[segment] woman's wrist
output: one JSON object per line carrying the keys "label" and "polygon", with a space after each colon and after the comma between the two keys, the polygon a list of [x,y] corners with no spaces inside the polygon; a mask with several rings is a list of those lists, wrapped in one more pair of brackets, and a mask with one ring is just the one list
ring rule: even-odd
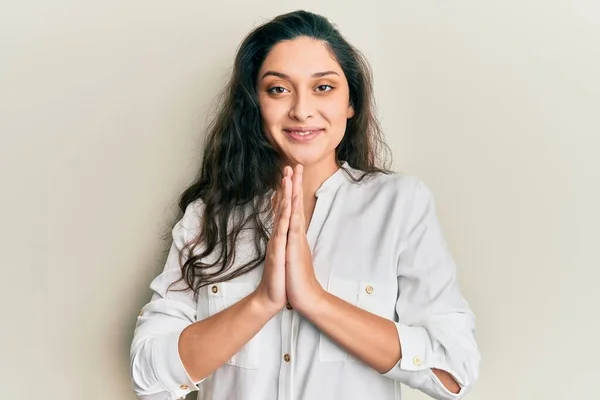
{"label": "woman's wrist", "polygon": [[271,318],[279,312],[283,307],[283,305],[276,304],[269,299],[260,292],[259,291],[255,291],[249,295],[250,299],[250,303],[252,304],[254,310],[259,314],[267,319]]}
{"label": "woman's wrist", "polygon": [[297,299],[291,303],[294,308],[300,313],[305,316],[309,316],[316,311],[322,308],[322,303],[326,300],[326,296],[327,292],[317,283],[313,290],[310,291],[303,296],[299,299]]}

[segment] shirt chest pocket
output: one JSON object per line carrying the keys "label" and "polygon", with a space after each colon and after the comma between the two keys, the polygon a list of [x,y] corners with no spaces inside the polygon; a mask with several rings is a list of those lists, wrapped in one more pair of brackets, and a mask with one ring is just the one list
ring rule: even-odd
{"label": "shirt chest pocket", "polygon": [[[212,284],[202,288],[199,300],[199,305],[198,314],[199,318],[212,316],[228,308],[249,295],[257,288],[259,282],[237,282],[224,282],[216,284]],[[259,365],[261,340],[261,333],[260,331],[234,355],[225,364],[248,369],[258,369]]]}
{"label": "shirt chest pocket", "polygon": [[[331,276],[328,282],[327,291],[347,302],[364,310],[390,320],[394,320],[397,295],[397,286],[395,280],[387,281],[360,281],[352,280]],[[357,361],[345,349],[341,347],[321,331],[319,339],[319,357],[320,361],[324,362]]]}

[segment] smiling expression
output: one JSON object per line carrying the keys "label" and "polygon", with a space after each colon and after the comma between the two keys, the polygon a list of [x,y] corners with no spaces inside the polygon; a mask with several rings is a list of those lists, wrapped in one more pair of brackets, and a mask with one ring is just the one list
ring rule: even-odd
{"label": "smiling expression", "polygon": [[264,61],[257,77],[257,89],[264,131],[269,141],[280,153],[286,163],[295,164],[300,163],[306,165],[335,162],[335,150],[343,138],[346,128],[347,120],[355,114],[349,102],[349,89],[347,80],[340,66],[324,42],[305,37],[301,37],[290,41],[283,41],[274,46]]}

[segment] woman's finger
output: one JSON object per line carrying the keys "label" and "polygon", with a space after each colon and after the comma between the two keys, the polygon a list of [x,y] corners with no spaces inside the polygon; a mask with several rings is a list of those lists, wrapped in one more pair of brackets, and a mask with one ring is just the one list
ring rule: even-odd
{"label": "woman's finger", "polygon": [[283,177],[279,186],[275,190],[271,198],[271,202],[272,210],[274,217],[274,221],[278,221],[279,213],[279,205],[281,204],[281,200],[283,195],[283,185],[284,179],[288,174],[289,172],[286,166],[283,172]]}
{"label": "woman's finger", "polygon": [[290,223],[294,225],[294,230],[302,230],[303,216],[304,216],[302,180],[303,174],[303,164],[298,164],[294,170],[294,186],[292,198],[293,198],[292,215]]}
{"label": "woman's finger", "polygon": [[283,186],[281,192],[281,196],[280,203],[278,206],[278,212],[275,229],[274,236],[277,238],[283,238],[284,242],[282,243],[285,249],[285,241],[289,227],[289,222],[291,211],[291,190],[292,192],[291,184],[291,180],[287,175],[283,180]]}

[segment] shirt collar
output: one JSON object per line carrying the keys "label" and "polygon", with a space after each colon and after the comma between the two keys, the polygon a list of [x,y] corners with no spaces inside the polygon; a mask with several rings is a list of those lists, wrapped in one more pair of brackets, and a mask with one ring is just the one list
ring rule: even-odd
{"label": "shirt collar", "polygon": [[[357,172],[351,167],[347,161],[344,161],[338,169],[320,185],[315,194],[317,198],[322,194],[335,192],[336,189],[340,187],[343,183],[351,180],[351,179],[344,170],[344,168],[351,173]],[[271,197],[275,195],[275,190],[272,189],[268,192]]]}
{"label": "shirt collar", "polygon": [[330,177],[326,179],[316,191],[315,196],[318,197],[325,193],[334,192],[337,188],[350,179],[344,170],[344,168],[350,170],[352,173],[352,169],[349,165],[347,161],[344,161],[341,167],[336,170]]}

